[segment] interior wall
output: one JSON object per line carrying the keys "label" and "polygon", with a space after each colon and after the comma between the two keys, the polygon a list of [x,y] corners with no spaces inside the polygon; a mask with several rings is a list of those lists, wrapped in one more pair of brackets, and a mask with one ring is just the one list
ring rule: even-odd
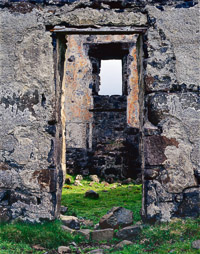
{"label": "interior wall", "polygon": [[[136,42],[138,38],[138,34],[126,35],[103,35],[96,34],[92,35],[67,35],[66,68],[66,99],[65,103],[66,107],[66,142],[67,146],[66,153],[67,172],[73,174],[96,174],[108,180],[112,179],[115,180],[130,177],[137,179],[139,172],[141,178],[141,157],[139,153],[139,144],[140,140],[139,135],[139,89],[137,67],[137,55]],[[127,86],[128,95],[118,96],[103,96],[97,95],[101,83],[99,77],[101,59],[123,58],[126,55],[126,75],[123,79]]]}

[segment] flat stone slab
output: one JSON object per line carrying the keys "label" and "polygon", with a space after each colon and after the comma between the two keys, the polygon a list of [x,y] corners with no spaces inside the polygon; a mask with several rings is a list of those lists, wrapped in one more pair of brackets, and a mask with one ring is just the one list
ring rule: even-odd
{"label": "flat stone slab", "polygon": [[107,241],[112,239],[114,235],[114,230],[110,228],[110,229],[94,230],[95,231],[91,232],[91,236],[92,240],[97,241]]}
{"label": "flat stone slab", "polygon": [[141,226],[135,225],[136,226],[132,226],[126,227],[124,228],[119,230],[116,234],[117,238],[125,240],[132,240],[137,237],[140,233],[142,228]]}
{"label": "flat stone slab", "polygon": [[77,232],[77,233],[83,236],[88,240],[90,240],[90,236],[91,230],[87,229],[81,229],[75,232]]}

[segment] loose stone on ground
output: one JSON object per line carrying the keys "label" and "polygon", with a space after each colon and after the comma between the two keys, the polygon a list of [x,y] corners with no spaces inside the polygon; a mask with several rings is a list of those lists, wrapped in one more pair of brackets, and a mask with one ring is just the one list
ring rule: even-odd
{"label": "loose stone on ground", "polygon": [[108,229],[106,229],[96,230],[91,233],[92,240],[95,241],[107,241],[112,240],[112,239],[114,235],[114,230],[110,228]]}
{"label": "loose stone on ground", "polygon": [[80,222],[78,218],[74,216],[70,216],[62,215],[60,217],[63,224],[68,227],[72,229],[80,229]]}
{"label": "loose stone on ground", "polygon": [[126,227],[124,228],[119,230],[116,234],[116,235],[119,239],[128,240],[132,240],[136,238],[137,238],[141,231],[142,227],[140,226],[134,225],[136,226],[132,226]]}
{"label": "loose stone on ground", "polygon": [[70,247],[64,246],[60,246],[58,249],[58,253],[60,254],[64,254],[71,253],[71,251]]}
{"label": "loose stone on ground", "polygon": [[94,199],[98,199],[99,198],[99,194],[96,192],[92,190],[88,190],[85,194],[85,197]]}
{"label": "loose stone on ground", "polygon": [[133,224],[133,215],[132,211],[129,210],[122,207],[113,207],[109,212],[100,219],[100,223],[99,224],[101,229],[110,228],[118,229],[120,227],[125,227]]}
{"label": "loose stone on ground", "polygon": [[124,240],[122,241],[115,246],[115,249],[123,249],[124,247],[125,246],[133,244],[133,242],[126,240]]}
{"label": "loose stone on ground", "polygon": [[200,240],[195,240],[197,241],[193,241],[192,244],[192,248],[197,249],[199,250],[200,248]]}

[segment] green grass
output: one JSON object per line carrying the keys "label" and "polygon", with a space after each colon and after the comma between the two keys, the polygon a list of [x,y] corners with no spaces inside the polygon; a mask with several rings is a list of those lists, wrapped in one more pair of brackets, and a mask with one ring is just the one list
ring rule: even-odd
{"label": "green grass", "polygon": [[139,240],[135,241],[134,245],[129,246],[125,247],[122,251],[117,251],[111,250],[111,253],[120,254],[128,254],[133,253],[135,254],[152,253],[167,254],[165,253],[179,254],[183,254],[181,253],[187,254],[200,253],[200,250],[192,249],[191,245],[194,240],[200,239],[200,218],[196,219],[191,219],[181,220],[177,219],[169,223],[163,223],[159,225],[150,226],[146,226],[143,230]]}
{"label": "green grass", "polygon": [[[93,220],[95,224],[99,222],[100,218],[108,212],[112,207],[116,206],[120,206],[124,207],[133,211],[134,222],[141,220],[140,214],[142,194],[142,185],[133,185],[133,184],[118,186],[115,184],[110,184],[107,188],[102,184],[95,183],[92,187],[89,185],[90,181],[84,180],[80,182],[84,185],[82,186],[74,186],[70,185],[71,189],[64,188],[62,198],[62,205],[69,207],[68,214],[86,218],[87,219]],[[91,189],[95,191],[99,194],[99,199],[95,200],[83,197],[86,191]],[[117,186],[115,189],[111,189],[115,186]]]}
{"label": "green grass", "polygon": [[[142,186],[130,184],[128,185],[117,186],[117,184],[112,184],[107,187],[101,184],[94,184],[91,188],[88,179],[81,181],[83,186],[76,186],[70,185],[66,188],[63,189],[62,204],[69,207],[67,214],[93,220],[95,225],[103,215],[114,206],[122,206],[132,210],[134,215],[134,223],[141,220],[140,215],[142,192]],[[14,223],[10,224],[0,224],[0,254],[42,254],[46,253],[51,254],[55,254],[58,246],[67,245],[74,241],[80,248],[87,242],[81,237],[77,235],[71,235],[65,232],[61,228],[61,222],[57,220],[53,222],[46,222],[42,224]],[[200,239],[200,231],[199,226],[200,222],[200,218],[196,219],[191,219],[181,220],[177,219],[169,223],[164,223],[152,226],[148,225],[144,226],[140,238],[133,241],[133,245],[127,246],[122,250],[118,251],[114,249],[107,250],[106,253],[123,254],[136,254],[155,253],[162,254],[166,253],[179,254],[187,254],[200,253],[200,251],[192,249],[191,246],[192,241]],[[84,194],[89,188],[99,193],[100,197],[98,200],[89,199],[84,197]],[[35,245],[39,245],[45,248],[45,250],[36,250],[32,247]],[[93,244],[93,249],[99,247],[95,244]],[[116,239],[113,239],[112,244],[116,243]],[[118,187],[113,189],[113,185]]]}
{"label": "green grass", "polygon": [[46,222],[42,224],[31,224],[25,223],[1,224],[0,227],[0,254],[9,253],[7,254],[14,253],[12,254],[19,253],[44,253],[44,251],[34,251],[31,245],[39,245],[47,249],[53,249],[58,247],[62,245],[66,245],[73,241],[77,242],[77,243],[84,239],[79,235],[74,236],[67,233],[61,229],[61,222],[57,220],[53,222]]}

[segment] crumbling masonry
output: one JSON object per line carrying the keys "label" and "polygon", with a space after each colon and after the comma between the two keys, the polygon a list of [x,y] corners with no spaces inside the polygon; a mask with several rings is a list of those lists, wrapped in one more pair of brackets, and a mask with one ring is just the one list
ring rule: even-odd
{"label": "crumbling masonry", "polygon": [[[200,207],[199,191],[200,175],[199,163],[200,153],[200,136],[199,85],[199,22],[197,1],[179,0],[102,0],[95,1],[83,0],[42,0],[24,1],[0,0],[0,57],[1,61],[0,90],[0,221],[8,221],[16,218],[26,221],[37,222],[54,219],[59,215],[62,186],[66,170],[73,174],[80,173],[84,175],[97,174],[102,177],[115,180],[129,177],[142,179],[143,187],[142,216],[145,222],[167,221],[174,217],[198,217]],[[122,95],[102,96],[98,94],[101,83],[99,76],[102,59],[122,59]]]}

